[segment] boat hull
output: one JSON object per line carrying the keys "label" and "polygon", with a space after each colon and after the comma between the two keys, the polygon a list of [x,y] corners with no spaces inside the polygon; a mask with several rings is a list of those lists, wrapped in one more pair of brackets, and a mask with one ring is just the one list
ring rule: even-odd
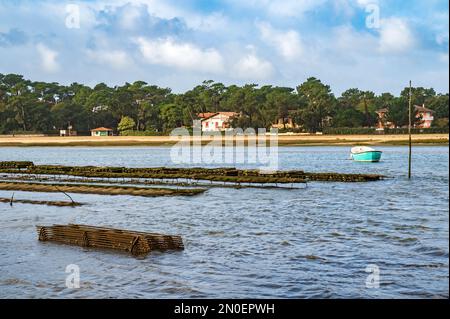
{"label": "boat hull", "polygon": [[352,152],[352,157],[354,161],[363,162],[379,162],[381,158],[382,152],[380,151],[367,151],[369,152],[353,153]]}

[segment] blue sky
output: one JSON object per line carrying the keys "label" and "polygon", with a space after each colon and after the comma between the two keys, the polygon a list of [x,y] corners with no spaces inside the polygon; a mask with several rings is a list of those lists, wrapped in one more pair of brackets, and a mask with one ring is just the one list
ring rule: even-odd
{"label": "blue sky", "polygon": [[77,82],[92,85],[100,82],[115,85],[141,80],[181,92],[189,89],[207,79],[233,84],[253,83],[295,87],[311,76],[318,77],[338,94],[346,89],[355,87],[380,93],[389,92],[396,94],[412,80],[415,86],[433,87],[439,92],[448,92],[449,80],[448,28],[449,24],[448,2],[444,0],[279,0],[164,0],[60,1],[0,0],[0,73],[18,73],[33,80],[55,81],[66,84]]}

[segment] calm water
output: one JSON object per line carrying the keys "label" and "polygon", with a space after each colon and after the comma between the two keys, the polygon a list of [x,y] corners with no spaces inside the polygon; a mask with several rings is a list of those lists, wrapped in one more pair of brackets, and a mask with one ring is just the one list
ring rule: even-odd
{"label": "calm water", "polygon": [[[73,199],[90,204],[81,208],[57,208],[42,206],[0,204],[0,297],[61,298],[69,297],[158,298],[229,297],[274,298],[440,298],[449,296],[449,147],[417,147],[414,151],[414,180],[406,180],[407,149],[403,147],[383,147],[383,162],[365,165],[348,160],[349,147],[280,147],[280,168],[322,171],[381,173],[394,178],[384,181],[364,184],[324,183],[310,183],[306,189],[293,190],[233,189],[214,188],[197,197],[150,198],[72,194]],[[35,224],[78,223],[182,235],[186,246],[183,252],[153,253],[142,260],[127,255],[38,242]],[[113,148],[77,148],[0,148],[0,160],[31,160],[38,164],[145,166],[171,166],[170,149],[161,147]],[[67,289],[65,268],[70,264],[79,265],[81,273],[81,289]],[[380,288],[366,288],[366,266],[376,264],[380,270]],[[64,195],[16,192],[15,198],[65,200]],[[11,197],[11,192],[0,191],[0,197]]]}

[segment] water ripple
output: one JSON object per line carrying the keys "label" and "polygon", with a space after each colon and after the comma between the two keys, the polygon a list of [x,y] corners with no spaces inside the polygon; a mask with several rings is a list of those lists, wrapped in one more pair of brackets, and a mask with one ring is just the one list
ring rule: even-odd
{"label": "water ripple", "polygon": [[[89,205],[77,209],[0,204],[0,298],[235,298],[448,298],[449,292],[449,234],[448,147],[424,147],[414,149],[414,177],[410,182],[405,176],[406,147],[385,147],[382,163],[363,165],[348,160],[348,147],[292,147],[279,149],[281,169],[302,169],[310,171],[331,171],[384,174],[395,178],[375,183],[310,183],[306,189],[295,191],[250,189],[240,190],[215,188],[200,196],[188,198],[150,198],[73,194],[74,198]],[[153,253],[145,258],[134,258],[126,254],[38,242],[35,224],[80,223],[182,235],[186,248],[183,252]],[[168,165],[170,149],[162,147],[104,148],[75,147],[69,150],[78,156],[67,156],[68,148],[1,148],[0,160],[30,160],[40,164],[91,165],[144,167]],[[70,263],[80,266],[81,288],[73,290],[65,288],[66,268]],[[380,289],[367,289],[365,284],[368,274],[367,265],[378,265],[380,272]],[[15,198],[64,200],[63,195],[17,192]],[[11,192],[0,191],[1,197],[11,197]]]}

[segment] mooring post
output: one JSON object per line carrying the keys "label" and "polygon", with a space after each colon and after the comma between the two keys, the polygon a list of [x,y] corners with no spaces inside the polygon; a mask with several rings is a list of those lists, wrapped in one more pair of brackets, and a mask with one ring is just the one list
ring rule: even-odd
{"label": "mooring post", "polygon": [[408,105],[409,123],[408,127],[409,141],[409,149],[408,168],[408,179],[411,179],[411,175],[412,157],[412,143],[411,128],[412,102],[412,83],[410,80],[409,85],[409,101]]}

